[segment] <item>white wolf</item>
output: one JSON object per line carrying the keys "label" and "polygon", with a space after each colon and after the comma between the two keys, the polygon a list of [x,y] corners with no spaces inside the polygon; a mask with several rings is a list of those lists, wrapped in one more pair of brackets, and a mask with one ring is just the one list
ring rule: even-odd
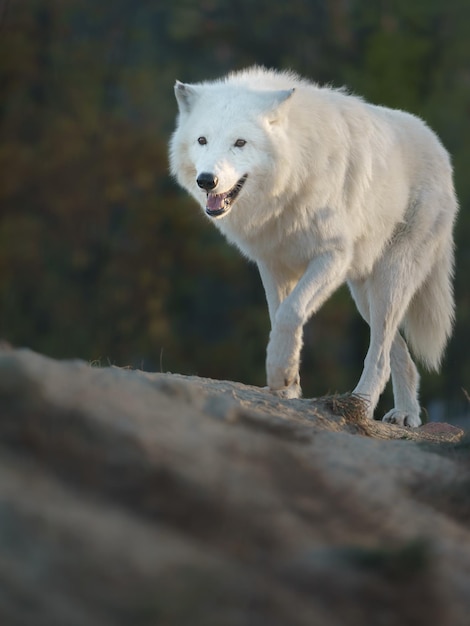
{"label": "white wolf", "polygon": [[303,325],[345,280],[360,312],[370,326],[370,343],[361,378],[353,392],[366,399],[371,417],[391,373],[395,407],[382,418],[387,422],[419,427],[418,373],[399,328],[403,330],[414,352],[427,367],[437,369],[453,323],[453,224],[457,208],[449,156],[434,133],[418,118],[405,112],[372,105],[341,90],[317,86],[290,72],[281,72],[255,67],[215,81],[189,85],[177,82],[174,89],[179,107],[178,123],[170,144],[170,170],[182,186],[191,193],[222,233],[258,266],[266,294],[271,323],[266,365],[268,387],[283,398],[300,396],[299,369]]}

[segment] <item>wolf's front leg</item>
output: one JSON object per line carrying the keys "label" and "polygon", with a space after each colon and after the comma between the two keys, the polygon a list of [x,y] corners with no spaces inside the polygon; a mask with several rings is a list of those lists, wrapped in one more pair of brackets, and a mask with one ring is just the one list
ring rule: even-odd
{"label": "wolf's front leg", "polygon": [[302,347],[303,335],[303,327],[311,315],[315,313],[337,288],[344,282],[350,261],[349,249],[345,246],[326,251],[311,261],[297,284],[279,305],[274,316],[267,352],[267,380],[269,388],[277,395],[286,398],[295,398],[301,396],[299,377],[300,356]]}
{"label": "wolf's front leg", "polygon": [[268,385],[271,391],[280,397],[288,399],[301,397],[302,393],[300,385],[299,367],[300,365],[300,354],[302,346],[302,324],[294,323],[291,325],[274,324],[270,336],[267,352],[267,359],[266,364]]}
{"label": "wolf's front leg", "polygon": [[[287,313],[289,318],[289,311],[282,304],[292,291],[298,281],[298,276],[278,266],[265,264],[259,261],[258,266],[265,291],[272,328],[267,353],[267,376],[269,389],[279,397],[288,398],[296,398],[301,396],[301,390],[299,380],[299,363],[302,338],[302,323],[295,320],[291,314],[289,319],[281,319],[282,315]],[[281,306],[282,311],[277,315]]]}

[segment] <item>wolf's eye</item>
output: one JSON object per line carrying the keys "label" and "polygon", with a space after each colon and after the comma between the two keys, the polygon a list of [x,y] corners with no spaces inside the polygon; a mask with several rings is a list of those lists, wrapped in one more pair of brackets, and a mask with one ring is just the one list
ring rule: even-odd
{"label": "wolf's eye", "polygon": [[205,145],[207,144],[207,140],[206,137],[202,136],[197,139],[199,145]]}
{"label": "wolf's eye", "polygon": [[247,143],[246,140],[242,139],[237,139],[234,144],[235,147],[240,148],[244,147],[246,144]]}

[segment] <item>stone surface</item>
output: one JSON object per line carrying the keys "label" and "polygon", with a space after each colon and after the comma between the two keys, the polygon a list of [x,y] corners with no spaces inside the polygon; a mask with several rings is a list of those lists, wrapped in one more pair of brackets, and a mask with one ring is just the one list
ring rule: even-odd
{"label": "stone surface", "polygon": [[186,626],[311,626],[468,625],[470,612],[470,445],[460,430],[447,424],[430,424],[415,430],[364,420],[361,399],[350,396],[305,400],[282,401],[263,390],[231,382],[91,366],[79,361],[58,362],[26,350],[2,349],[0,355],[0,623],[6,626]]}

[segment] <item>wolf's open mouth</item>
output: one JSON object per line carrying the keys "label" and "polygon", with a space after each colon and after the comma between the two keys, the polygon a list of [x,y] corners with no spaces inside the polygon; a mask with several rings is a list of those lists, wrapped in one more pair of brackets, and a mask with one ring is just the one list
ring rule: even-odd
{"label": "wolf's open mouth", "polygon": [[248,175],[246,174],[227,192],[220,194],[207,193],[206,213],[211,217],[217,217],[221,216],[228,211],[240,192],[246,181]]}

